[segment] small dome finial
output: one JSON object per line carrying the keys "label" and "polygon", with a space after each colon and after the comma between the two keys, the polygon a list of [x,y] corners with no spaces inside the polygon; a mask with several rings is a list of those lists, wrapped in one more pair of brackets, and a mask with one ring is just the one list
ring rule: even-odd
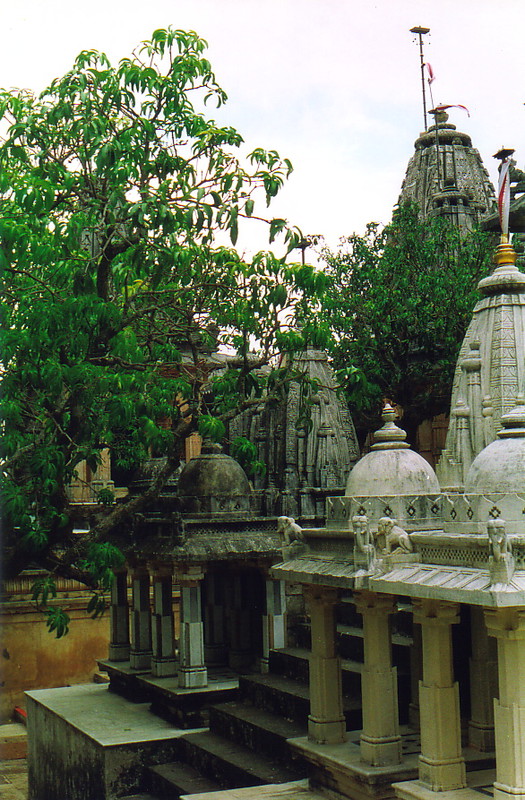
{"label": "small dome finial", "polygon": [[387,402],[382,410],[382,417],[384,424],[382,428],[375,432],[374,437],[374,443],[371,448],[372,450],[385,449],[406,449],[410,447],[406,442],[406,432],[395,424],[395,420],[397,416],[395,409]]}

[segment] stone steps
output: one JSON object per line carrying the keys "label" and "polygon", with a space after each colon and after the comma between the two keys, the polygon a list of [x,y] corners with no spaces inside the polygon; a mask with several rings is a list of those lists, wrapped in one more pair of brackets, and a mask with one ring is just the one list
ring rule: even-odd
{"label": "stone steps", "polygon": [[183,794],[191,794],[213,792],[221,788],[217,783],[205,777],[192,767],[180,762],[171,762],[148,768],[150,787],[155,793],[155,797],[164,800],[174,800]]}
{"label": "stone steps", "polygon": [[[239,683],[239,691],[241,699],[249,702],[256,707],[306,726],[310,712],[309,689],[307,685],[282,676],[270,673],[262,675],[241,676]],[[358,729],[362,725],[360,700],[356,698],[346,697],[342,699],[347,725],[350,729]]]}
{"label": "stone steps", "polygon": [[[137,794],[127,795],[120,798],[120,800],[162,800],[158,795],[153,795],[149,793],[139,793]],[[174,796],[173,800],[178,800]]]}
{"label": "stone steps", "polygon": [[[231,702],[215,706],[210,709],[210,730],[232,741],[241,743],[254,752],[259,753],[281,762],[286,761],[289,765],[293,759],[286,740],[307,735],[307,729],[304,725],[283,718],[262,709],[238,702]],[[298,767],[298,771],[302,776],[303,770]]]}
{"label": "stone steps", "polygon": [[180,758],[194,769],[223,788],[235,788],[293,781],[297,777],[290,769],[241,745],[228,740],[212,732],[187,734],[179,740],[180,748]]}
{"label": "stone steps", "polygon": [[[150,782],[148,786],[153,794],[164,800],[176,800],[182,795],[204,794],[222,789],[231,790],[243,787],[255,787],[270,784],[282,784],[304,778],[308,770],[302,758],[288,746],[287,740],[306,736],[310,710],[308,680],[310,652],[303,648],[288,648],[270,652],[270,673],[239,676],[239,693],[236,699],[215,703],[209,707],[209,731],[200,731],[182,735],[177,741],[176,760],[149,769]],[[343,666],[343,685],[352,695],[344,697],[344,709],[348,728],[355,730],[362,726],[360,702],[360,672],[363,666],[357,662],[345,662]]]}
{"label": "stone steps", "polygon": [[[307,685],[309,681],[309,667],[310,651],[304,648],[284,648],[270,653],[270,667],[271,673],[299,681]],[[360,697],[361,691],[361,674],[363,666],[362,662],[345,658],[341,663],[342,673],[342,684],[343,694],[349,697]]]}

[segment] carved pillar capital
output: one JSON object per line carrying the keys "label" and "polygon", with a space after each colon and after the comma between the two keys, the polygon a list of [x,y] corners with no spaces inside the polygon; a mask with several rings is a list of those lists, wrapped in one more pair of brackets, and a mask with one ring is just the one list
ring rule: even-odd
{"label": "carved pillar capital", "polygon": [[155,560],[147,561],[147,566],[150,573],[153,579],[157,578],[165,578],[173,576],[173,565],[168,562]]}
{"label": "carved pillar capital", "polygon": [[502,639],[512,640],[525,639],[525,610],[509,607],[511,608],[496,608],[484,609],[485,622],[489,635]]}
{"label": "carved pillar capital", "polygon": [[396,612],[396,600],[395,596],[379,594],[372,592],[362,591],[354,594],[353,599],[357,611],[361,614],[367,613],[371,614],[375,613],[388,615]]}
{"label": "carved pillar capital", "polygon": [[199,565],[187,565],[177,570],[176,578],[181,584],[197,586],[199,582],[203,580],[204,576],[204,572],[203,565],[197,564]]}
{"label": "carved pillar capital", "polygon": [[336,604],[338,601],[339,597],[337,589],[329,587],[321,586],[308,585],[304,587],[304,594],[306,605],[308,611],[313,606],[330,606]]}
{"label": "carved pillar capital", "polygon": [[413,602],[413,613],[414,621],[427,626],[431,625],[440,626],[450,626],[459,622],[459,604],[439,600],[429,599],[415,599]]}

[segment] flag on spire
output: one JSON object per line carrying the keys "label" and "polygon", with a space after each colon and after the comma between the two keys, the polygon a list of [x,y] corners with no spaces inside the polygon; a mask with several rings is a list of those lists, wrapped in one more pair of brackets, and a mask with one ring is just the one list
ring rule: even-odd
{"label": "flag on spire", "polygon": [[428,78],[427,76],[427,81],[430,86],[435,79],[435,75],[433,71],[433,69],[430,63],[426,62],[424,66],[426,67]]}
{"label": "flag on spire", "polygon": [[509,157],[501,162],[499,170],[498,197],[498,209],[502,234],[508,239],[509,231],[510,196],[510,178],[509,171],[511,162]]}
{"label": "flag on spire", "polygon": [[450,108],[460,108],[466,111],[468,116],[470,117],[470,114],[468,108],[463,105],[457,104],[456,105],[452,104],[447,104],[449,105],[442,105],[436,106],[433,110],[433,112],[436,112],[445,111]]}

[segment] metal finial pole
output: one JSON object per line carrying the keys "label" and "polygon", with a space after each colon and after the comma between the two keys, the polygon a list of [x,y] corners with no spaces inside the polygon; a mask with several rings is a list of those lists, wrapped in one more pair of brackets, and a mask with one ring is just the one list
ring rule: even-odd
{"label": "metal finial pole", "polygon": [[425,77],[424,73],[425,63],[423,49],[423,35],[428,34],[431,29],[419,26],[411,28],[410,32],[417,34],[419,38],[420,64],[422,89],[424,126],[424,130],[427,131],[427,119],[426,100]]}

